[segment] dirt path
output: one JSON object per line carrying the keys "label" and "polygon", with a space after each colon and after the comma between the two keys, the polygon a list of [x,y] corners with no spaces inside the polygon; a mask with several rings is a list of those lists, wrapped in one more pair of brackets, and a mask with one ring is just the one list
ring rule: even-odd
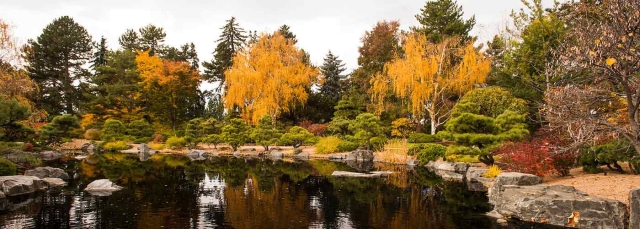
{"label": "dirt path", "polygon": [[[588,194],[594,196],[618,200],[628,205],[629,203],[629,192],[633,189],[640,188],[640,175],[622,174],[615,172],[608,171],[605,166],[606,176],[604,173],[596,174],[587,174],[582,171],[582,168],[578,168],[571,170],[571,176],[565,177],[551,176],[544,179],[544,184],[549,185],[563,185],[574,186],[575,188]],[[627,167],[625,171],[629,171]]]}

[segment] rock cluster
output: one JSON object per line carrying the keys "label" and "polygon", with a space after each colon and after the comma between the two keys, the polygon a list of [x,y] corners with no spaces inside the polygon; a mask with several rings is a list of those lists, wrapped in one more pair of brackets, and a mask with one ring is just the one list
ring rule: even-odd
{"label": "rock cluster", "polygon": [[46,167],[39,167],[37,168],[32,170],[28,170],[25,172],[25,176],[35,176],[42,179],[43,178],[58,178],[63,180],[67,180],[71,178],[70,177],[64,170],[58,168]]}

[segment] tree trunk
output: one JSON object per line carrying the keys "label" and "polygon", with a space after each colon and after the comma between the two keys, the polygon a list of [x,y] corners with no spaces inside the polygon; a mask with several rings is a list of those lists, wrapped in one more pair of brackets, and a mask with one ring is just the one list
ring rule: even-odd
{"label": "tree trunk", "polygon": [[436,133],[437,125],[437,121],[435,116],[437,115],[433,114],[435,112],[428,112],[430,113],[431,129],[430,131],[432,135],[435,135]]}

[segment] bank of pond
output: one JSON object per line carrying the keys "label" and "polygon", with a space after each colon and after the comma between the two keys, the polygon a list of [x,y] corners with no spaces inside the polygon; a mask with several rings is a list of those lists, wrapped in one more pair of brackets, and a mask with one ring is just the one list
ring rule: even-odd
{"label": "bank of pond", "polygon": [[[188,156],[159,154],[144,158],[132,154],[104,153],[78,158],[68,153],[58,160],[44,161],[43,165],[62,169],[70,175],[67,186],[23,196],[8,198],[0,215],[0,228],[435,228],[518,228],[531,225],[514,224],[500,225],[486,214],[492,209],[485,192],[471,192],[464,182],[446,182],[439,176],[423,167],[372,163],[355,165],[324,160],[312,160],[304,161],[291,159],[273,160],[266,158],[216,157],[210,156],[200,160],[194,160]],[[124,188],[105,196],[97,196],[83,190],[88,184],[98,179],[108,179]],[[390,175],[380,178],[352,178],[331,176],[334,171],[366,172],[371,171],[392,171]],[[539,229],[544,225],[532,225]]]}

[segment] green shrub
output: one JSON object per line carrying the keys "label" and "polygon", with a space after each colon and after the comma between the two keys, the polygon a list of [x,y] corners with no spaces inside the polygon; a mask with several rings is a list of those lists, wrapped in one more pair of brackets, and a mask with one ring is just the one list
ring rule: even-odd
{"label": "green shrub", "polygon": [[42,164],[42,160],[40,157],[29,154],[27,155],[25,155],[24,160],[25,165],[32,168],[41,166]]}
{"label": "green shrub", "polygon": [[75,116],[67,114],[54,117],[51,122],[43,126],[39,130],[39,137],[41,141],[45,145],[56,143],[60,143],[60,142],[71,138],[71,130],[80,127],[79,121]]}
{"label": "green shrub", "polygon": [[0,176],[7,176],[16,175],[16,167],[14,163],[4,158],[0,158]]}
{"label": "green shrub", "polygon": [[88,140],[100,140],[101,138],[101,131],[97,129],[87,129],[84,134],[84,138]]}
{"label": "green shrub", "polygon": [[143,143],[147,143],[152,141],[152,138],[150,137],[141,137],[143,138],[138,138],[134,140],[133,139],[133,143],[138,144]]}
{"label": "green shrub", "polygon": [[103,149],[107,150],[108,151],[117,151],[126,150],[130,148],[130,147],[126,142],[122,141],[117,141],[113,142],[108,142],[104,144]]}
{"label": "green shrub", "polygon": [[423,133],[414,133],[409,135],[408,140],[409,143],[431,143],[436,142],[440,140],[436,135],[427,134]]}
{"label": "green shrub", "polygon": [[386,137],[382,136],[378,136],[370,139],[372,150],[376,151],[380,151],[384,150],[384,147],[388,140]]}
{"label": "green shrub", "polygon": [[343,140],[335,136],[327,136],[329,137],[320,138],[318,142],[317,142],[315,146],[316,148],[316,153],[321,154],[327,154],[340,152],[339,148],[342,143],[343,145]]}
{"label": "green shrub", "polygon": [[125,138],[126,127],[125,126],[121,121],[112,119],[108,119],[103,126],[102,133],[102,140],[109,142],[111,141],[122,140]]}
{"label": "green shrub", "polygon": [[418,152],[414,152],[421,164],[425,164],[429,162],[430,161],[435,161],[439,159],[444,157],[447,149],[447,147],[443,146],[443,145],[430,143],[427,143],[419,145],[418,149],[413,148]]}
{"label": "green shrub", "polygon": [[461,146],[453,145],[446,148],[446,154],[447,156],[454,155],[465,155],[476,156],[482,154],[482,151],[480,150],[481,149],[464,146]]}
{"label": "green shrub", "polygon": [[359,143],[351,141],[345,140],[343,140],[341,144],[338,145],[338,152],[348,152],[356,150],[359,148]]}
{"label": "green shrub", "polygon": [[126,125],[126,134],[130,135],[136,138],[150,137],[154,133],[154,129],[152,125],[145,120],[143,119],[139,119],[141,120],[136,120],[131,122]]}
{"label": "green shrub", "polygon": [[187,143],[185,139],[180,137],[173,136],[168,139],[167,139],[165,144],[167,148],[174,149],[180,149],[184,147]]}

